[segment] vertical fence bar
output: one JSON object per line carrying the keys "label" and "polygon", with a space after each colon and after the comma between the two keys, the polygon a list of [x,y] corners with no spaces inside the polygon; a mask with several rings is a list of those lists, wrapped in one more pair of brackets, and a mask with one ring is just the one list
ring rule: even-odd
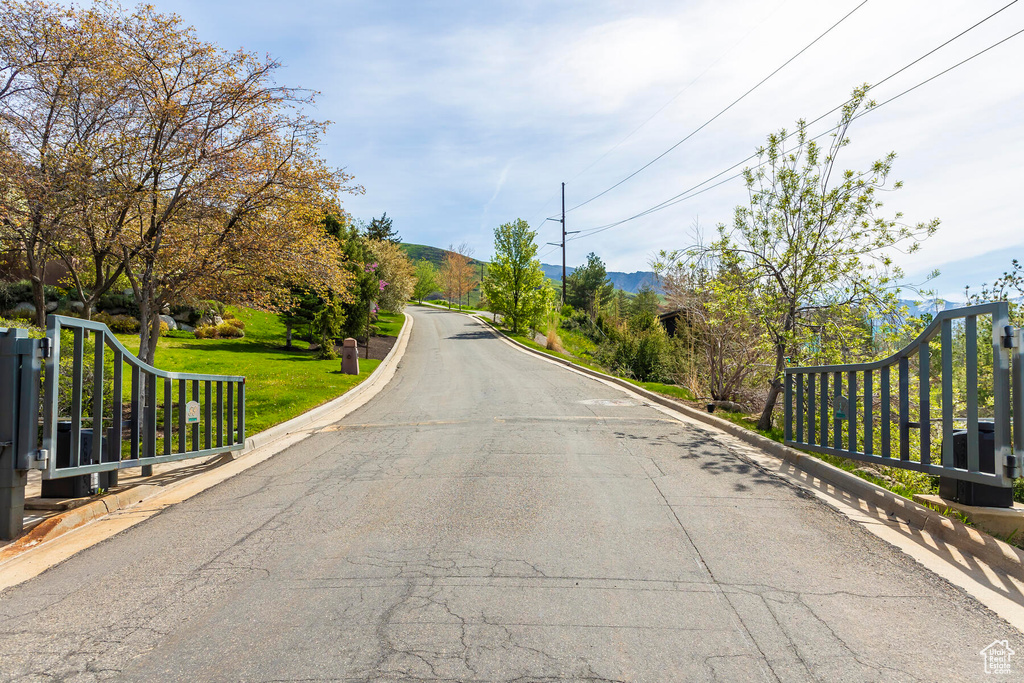
{"label": "vertical fence bar", "polygon": [[101,330],[94,333],[94,368],[92,402],[93,456],[94,461],[103,461],[103,440],[104,384],[104,350],[104,334]]}
{"label": "vertical fence bar", "polygon": [[807,375],[808,381],[808,404],[807,408],[808,414],[808,425],[807,423],[808,436],[807,443],[813,445],[816,441],[815,437],[817,424],[816,405],[816,375],[812,373]]}
{"label": "vertical fence bar", "polygon": [[1004,478],[1004,485],[1011,486],[1012,482],[1005,480],[1005,464],[1011,452],[1010,397],[1010,378],[1009,351],[1004,344],[1004,339],[1007,332],[1012,332],[1009,325],[1009,312],[1008,303],[1000,302],[992,316],[993,377],[994,419],[994,474]]}
{"label": "vertical fence bar", "polygon": [[847,413],[848,451],[852,453],[858,453],[857,416],[857,401],[858,395],[857,391],[858,385],[856,372],[847,372],[847,378],[848,400]]}
{"label": "vertical fence bar", "polygon": [[1016,333],[1017,341],[1013,356],[1013,384],[1012,388],[1013,398],[1013,441],[1014,449],[1017,459],[1018,476],[1020,476],[1021,458],[1024,453],[1024,329],[1018,329]]}
{"label": "vertical fence bar", "polygon": [[216,382],[217,388],[217,447],[222,447],[224,444],[223,436],[224,432],[224,389],[222,380]]}
{"label": "vertical fence bar", "polygon": [[[193,423],[191,438],[192,450],[201,450],[200,435],[200,427],[198,423]],[[200,400],[199,390],[200,384],[198,380],[193,380],[191,394],[192,400],[198,403]]]}
{"label": "vertical fence bar", "polygon": [[919,411],[920,463],[930,465],[931,443],[930,398],[930,349],[928,341],[923,341],[919,348]]}
{"label": "vertical fence bar", "polygon": [[839,401],[842,396],[842,372],[833,372],[833,399],[832,403],[833,425],[833,447],[836,449],[842,449],[843,438],[842,431],[842,420],[838,409]]}
{"label": "vertical fence bar", "polygon": [[244,378],[236,384],[238,384],[238,400],[237,404],[238,416],[238,433],[236,443],[241,444],[245,442],[245,382]]}
{"label": "vertical fence bar", "polygon": [[784,375],[784,441],[792,441],[793,437],[793,415],[794,411],[793,404],[793,375],[787,371]]}
{"label": "vertical fence bar", "polygon": [[179,379],[178,382],[178,453],[185,453],[187,449],[186,407],[186,395],[187,381]]}
{"label": "vertical fence bar", "polygon": [[[157,376],[147,372],[143,376],[145,380],[145,405],[144,448],[144,457],[151,458],[156,456],[157,396]],[[142,476],[149,476],[153,474],[152,465],[147,465],[142,468]]]}
{"label": "vertical fence bar", "polygon": [[954,415],[953,382],[953,356],[952,321],[947,319],[942,321],[941,335],[942,425],[941,464],[944,467],[954,467],[953,448]]}
{"label": "vertical fence bar", "polygon": [[70,419],[71,423],[70,460],[70,467],[76,467],[81,465],[81,434],[82,412],[83,376],[84,356],[84,331],[80,328],[73,329],[72,384],[71,410]]}
{"label": "vertical fence bar", "polygon": [[115,346],[113,352],[113,359],[114,363],[112,381],[112,402],[111,409],[112,415],[109,459],[118,462],[122,459],[123,417],[123,353]]}
{"label": "vertical fence bar", "polygon": [[891,458],[891,399],[890,366],[884,366],[880,371],[880,435],[882,451],[881,453],[882,457]]}
{"label": "vertical fence bar", "polygon": [[170,455],[172,452],[173,426],[173,392],[172,388],[173,382],[170,378],[165,378],[163,384],[164,384],[163,401],[164,411],[163,420],[164,444],[163,451],[164,455]]}
{"label": "vertical fence bar", "polygon": [[211,381],[207,380],[204,383],[204,399],[203,403],[204,413],[204,448],[209,450],[212,446],[212,420]]}
{"label": "vertical fence bar", "polygon": [[43,448],[48,450],[51,455],[48,459],[44,477],[52,477],[56,469],[56,447],[58,412],[58,390],[59,362],[61,350],[60,337],[60,323],[56,317],[49,317],[47,321],[47,336],[50,340],[51,348],[50,357],[46,359],[45,366],[43,410]]}
{"label": "vertical fence bar", "polygon": [[228,382],[227,391],[227,406],[226,410],[227,426],[226,430],[230,445],[234,443],[234,416],[233,405],[235,389],[234,390],[233,382]]}
{"label": "vertical fence bar", "polygon": [[965,329],[966,337],[966,381],[967,403],[966,409],[967,431],[967,467],[969,471],[978,471],[980,467],[979,455],[978,396],[977,386],[978,382],[977,317],[972,315],[967,317]]}
{"label": "vertical fence bar", "polygon": [[140,452],[139,446],[140,440],[140,423],[141,393],[140,378],[141,370],[137,365],[131,364],[131,408],[130,431],[130,439],[131,459],[138,460]]}
{"label": "vertical fence bar", "polygon": [[874,455],[873,432],[873,370],[867,369],[864,374],[864,453]]}
{"label": "vertical fence bar", "polygon": [[823,447],[828,447],[828,416],[829,408],[828,385],[828,372],[822,372],[820,379],[820,421],[819,444]]}
{"label": "vertical fence bar", "polygon": [[[795,399],[796,417],[796,441],[800,443],[804,443],[804,421],[806,409],[804,401],[804,380],[805,376],[803,373],[796,375],[796,395]],[[790,438],[793,438],[791,433]]]}
{"label": "vertical fence bar", "polygon": [[900,461],[909,461],[909,358],[905,356],[899,359],[898,397],[899,401],[899,445]]}

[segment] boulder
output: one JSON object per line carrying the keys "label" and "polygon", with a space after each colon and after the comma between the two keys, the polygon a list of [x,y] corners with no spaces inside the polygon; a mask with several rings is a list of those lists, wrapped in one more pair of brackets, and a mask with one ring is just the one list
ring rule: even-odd
{"label": "boulder", "polygon": [[35,316],[36,310],[34,304],[27,302],[20,302],[11,310],[16,315],[20,314],[22,315]]}
{"label": "boulder", "polygon": [[52,312],[56,311],[59,305],[58,301],[48,301],[45,307],[47,312]]}
{"label": "boulder", "polygon": [[172,330],[178,329],[178,325],[176,321],[169,315],[160,315],[159,317],[162,322],[166,323],[169,329]]}
{"label": "boulder", "polygon": [[205,316],[197,322],[197,327],[216,326],[221,324],[224,322],[222,317],[219,315],[212,316]]}
{"label": "boulder", "polygon": [[183,322],[178,322],[178,329],[183,331],[190,332],[195,332],[195,328]]}
{"label": "boulder", "polygon": [[71,301],[68,305],[71,310],[76,311],[80,311],[84,310],[85,306],[83,302],[79,301]]}
{"label": "boulder", "polygon": [[177,322],[182,323],[186,323],[190,320],[191,316],[191,311],[183,311],[185,312],[180,312],[172,316]]}

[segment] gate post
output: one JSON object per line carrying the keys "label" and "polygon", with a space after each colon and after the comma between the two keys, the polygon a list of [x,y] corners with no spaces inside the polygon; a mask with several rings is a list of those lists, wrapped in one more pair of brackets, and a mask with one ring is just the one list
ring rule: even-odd
{"label": "gate post", "polygon": [[31,406],[23,406],[20,401],[21,357],[21,343],[28,341],[25,329],[10,328],[0,333],[0,540],[11,540],[20,535],[23,527],[25,488],[27,481],[27,470],[17,468],[19,452],[25,446],[19,442],[19,427],[21,412],[27,408],[31,411]]}

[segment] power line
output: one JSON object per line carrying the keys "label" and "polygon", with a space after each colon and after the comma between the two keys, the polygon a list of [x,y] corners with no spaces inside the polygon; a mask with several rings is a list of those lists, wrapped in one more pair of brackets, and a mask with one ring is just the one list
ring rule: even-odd
{"label": "power line", "polygon": [[647,163],[606,189],[566,211],[570,212],[583,206],[606,194],[634,177],[680,146],[729,110],[782,70],[823,38],[866,4],[868,0],[862,0],[862,2],[812,41],[735,100],[676,143]]}
{"label": "power line", "polygon": [[567,181],[567,183],[571,183],[605,158],[617,149],[662,112],[695,84],[717,65],[723,59],[732,52],[766,21],[770,18],[785,4],[786,0],[783,0],[766,16],[710,64],[701,73],[654,112],[638,126],[613,146]]}
{"label": "power line", "polygon": [[[664,201],[627,218],[580,232],[576,237],[570,238],[570,241],[583,238],[618,226],[674,205],[742,176],[743,172],[735,174],[707,187],[702,187],[719,177],[757,157],[755,153],[711,177]],[[1016,32],[915,85],[856,115],[851,120],[855,120],[913,91],[1008,41],[1024,32],[1024,28]],[[869,88],[872,89],[913,65],[971,29],[968,29]],[[804,126],[811,125],[848,104],[852,100],[848,100]],[[835,126],[810,139],[816,140],[837,130],[840,126]],[[972,29],[1019,0],[1014,1],[971,27]],[[799,131],[794,131],[783,139],[787,139]],[[753,167],[756,168],[768,162],[761,162]]]}

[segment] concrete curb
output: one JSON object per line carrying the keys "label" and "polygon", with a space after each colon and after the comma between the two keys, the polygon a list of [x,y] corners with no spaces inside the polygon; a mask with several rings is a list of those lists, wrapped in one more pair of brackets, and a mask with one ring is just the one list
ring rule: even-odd
{"label": "concrete curb", "polygon": [[[0,562],[4,562],[32,548],[56,538],[101,517],[137,504],[155,494],[171,490],[195,478],[188,477],[164,486],[142,484],[103,497],[44,520],[10,544],[0,549]],[[395,344],[378,366],[363,382],[340,396],[289,420],[247,438],[243,450],[215,455],[202,464],[209,464],[219,459],[226,463],[234,461],[303,429],[351,403],[375,387],[391,365],[399,362],[406,346],[403,342],[412,330],[412,317],[407,313]]]}
{"label": "concrete curb", "polygon": [[986,563],[1020,579],[1024,579],[1024,552],[990,535],[948,517],[812,456],[765,437],[728,421],[645,389],[620,378],[598,372],[563,359],[540,352],[506,336],[491,323],[477,316],[470,316],[481,322],[504,340],[525,351],[583,374],[620,386],[645,398],[733,436],[815,477],[855,496],[873,506],[918,528],[947,543],[967,552]]}

